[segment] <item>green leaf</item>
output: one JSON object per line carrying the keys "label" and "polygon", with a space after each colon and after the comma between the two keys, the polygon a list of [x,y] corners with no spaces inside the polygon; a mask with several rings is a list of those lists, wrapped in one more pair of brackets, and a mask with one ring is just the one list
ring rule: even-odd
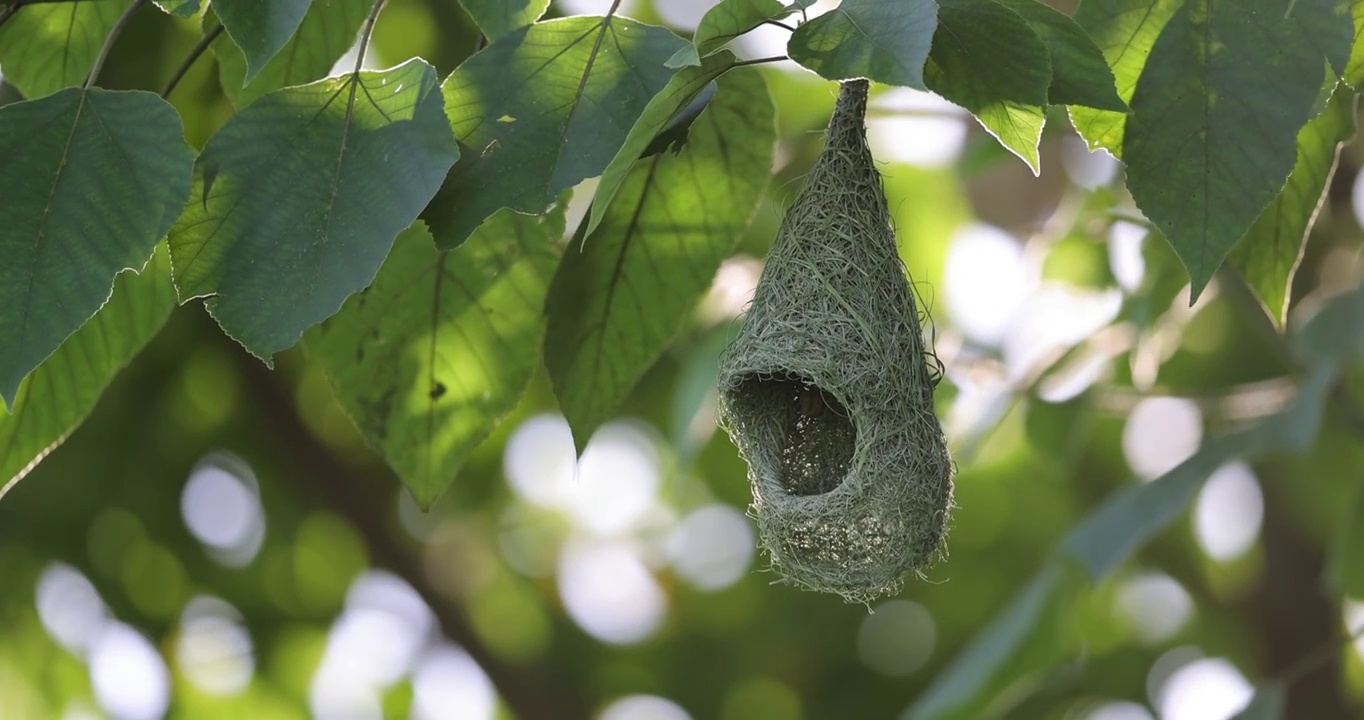
{"label": "green leaf", "polygon": [[125,272],[117,278],[110,300],[83,326],[71,336],[20,385],[9,414],[0,409],[0,485],[1,498],[84,419],[115,374],[156,334],[174,308],[174,294],[170,281],[169,262],[164,243],[159,245],[148,266],[139,273]]}
{"label": "green leaf", "polygon": [[734,66],[735,57],[727,52],[720,52],[706,58],[700,66],[687,67],[678,72],[648,104],[630,131],[620,149],[602,173],[591,209],[587,232],[589,236],[595,231],[621,184],[636,161],[654,139],[678,113],[695,100],[709,84]]}
{"label": "green leaf", "polygon": [[1344,71],[1341,78],[1357,90],[1364,88],[1364,0],[1353,0],[1351,7],[1353,38],[1350,54]]}
{"label": "green leaf", "polygon": [[558,260],[557,244],[564,231],[562,208],[544,217],[528,216],[505,210],[496,214],[455,251],[438,252],[430,234],[420,222],[398,237],[391,254],[368,289],[351,297],[339,313],[305,335],[306,348],[325,367],[340,401],[371,443],[378,448],[422,507],[429,507],[453,480],[470,453],[514,406],[536,369],[544,328],[544,297]]}
{"label": "green leaf", "polygon": [[715,97],[692,125],[687,142],[679,154],[661,153],[647,158],[631,171],[589,242],[567,252],[553,281],[546,309],[550,322],[545,344],[545,364],[580,452],[593,432],[609,416],[673,339],[748,223],[769,178],[775,137],[774,110],[759,73],[733,73],[719,79]]}
{"label": "green leaf", "polygon": [[1131,102],[1133,113],[1126,130],[1124,157],[1129,189],[1139,208],[1164,234],[1189,272],[1192,287],[1191,302],[1196,299],[1232,247],[1279,192],[1296,161],[1296,135],[1309,119],[1322,81],[1324,61],[1319,53],[1299,39],[1297,26],[1282,21],[1290,0],[1189,0],[1168,23],[1155,44]]}
{"label": "green leaf", "polygon": [[1079,105],[1125,113],[1128,107],[1116,93],[1113,75],[1102,53],[1087,34],[1070,17],[1036,0],[998,0],[1001,4],[1019,14],[1037,34],[1047,48],[1053,76],[1048,89],[1048,101],[1054,104]]}
{"label": "green leaf", "polygon": [[490,41],[494,40],[510,32],[533,23],[543,15],[549,6],[549,0],[460,0],[463,6]]}
{"label": "green leaf", "polygon": [[[1074,16],[1075,21],[1088,34],[1101,50],[1113,73],[1118,96],[1126,103],[1130,103],[1152,47],[1161,31],[1183,0],[1082,0]],[[1123,138],[1128,116],[1126,112],[1116,112],[1072,105],[1069,109],[1072,123],[1091,149],[1104,148],[1117,158],[1122,156]]]}
{"label": "green leaf", "polygon": [[460,143],[463,160],[455,166],[437,196],[423,215],[442,249],[458,247],[489,215],[506,206],[531,215],[543,212],[566,189],[587,178],[599,175],[619,150],[629,130],[649,102],[668,82],[673,72],[662,65],[684,42],[667,30],[619,17],[572,17],[539,23],[507,34],[465,61],[444,82],[445,109]]}
{"label": "green leaf", "polygon": [[1276,324],[1282,325],[1286,320],[1293,277],[1335,169],[1339,150],[1355,133],[1355,97],[1348,87],[1341,83],[1337,88],[1325,110],[1302,128],[1297,137],[1297,160],[1286,185],[1234,247],[1228,259],[1255,291]]}
{"label": "green leaf", "polygon": [[310,7],[312,0],[269,0],[265,3],[258,0],[215,0],[213,6],[227,33],[244,54],[246,70],[243,84],[250,81],[284,46],[298,29]]}
{"label": "green leaf", "polygon": [[428,202],[458,154],[441,108],[435,70],[418,59],[387,71],[354,73],[268,94],[234,115],[208,142],[195,167],[195,189],[188,207],[170,234],[170,247],[180,300],[212,295],[207,306],[226,332],[263,360],[294,344],[305,330],[335,313],[349,294],[369,285],[396,237]]}
{"label": "green leaf", "polygon": [[190,18],[197,14],[201,9],[202,0],[156,0],[155,4],[163,11],[174,16],[182,18]]}
{"label": "green leaf", "polygon": [[844,0],[838,7],[799,26],[788,41],[788,53],[792,59],[827,79],[834,80],[865,78],[892,85],[926,89],[924,68],[938,25],[938,10],[933,0]]}
{"label": "green leaf", "polygon": [[1364,289],[1357,289],[1334,297],[1306,322],[1294,329],[1290,337],[1291,346],[1297,355],[1310,363],[1329,363],[1339,366],[1346,366],[1364,357]]}
{"label": "green leaf", "polygon": [[701,65],[701,59],[718,51],[733,40],[768,21],[778,19],[791,13],[793,9],[775,0],[722,0],[706,12],[693,35],[692,43],[683,47],[664,64],[669,67],[676,68]]}
{"label": "green leaf", "polygon": [[1027,163],[1036,175],[1040,171],[1038,145],[1045,120],[1045,108],[1052,76],[1047,48],[1039,36],[1018,13],[992,0],[941,0],[938,19],[939,26],[924,74],[929,89],[972,112],[980,124],[1004,146]]}
{"label": "green leaf", "polygon": [[1283,718],[1287,702],[1287,695],[1286,688],[1281,684],[1276,682],[1263,685],[1257,688],[1248,705],[1229,720],[1279,720]]}
{"label": "green leaf", "polygon": [[4,158],[6,171],[0,174],[0,289],[0,397],[11,402],[22,378],[40,364],[108,300],[116,275],[124,270],[142,267],[187,200],[193,155],[184,140],[179,116],[169,104],[150,92],[69,89],[35,100],[0,107],[0,158]]}
{"label": "green leaf", "polygon": [[355,43],[358,31],[372,5],[372,0],[313,0],[293,36],[247,83],[247,58],[229,37],[221,37],[213,43],[213,50],[218,59],[220,80],[224,92],[237,108],[244,107],[266,94],[287,86],[304,85],[326,76],[341,56]]}
{"label": "green leaf", "polygon": [[1345,73],[1349,63],[1354,32],[1351,20],[1351,0],[1294,0],[1285,17],[1297,26],[1299,41],[1315,48],[1326,60],[1334,72],[1340,75]]}
{"label": "green leaf", "polygon": [[1364,598],[1364,491],[1357,494],[1343,530],[1339,534],[1332,552],[1329,569],[1330,582],[1332,587],[1343,594],[1356,598]]}
{"label": "green leaf", "polygon": [[26,98],[35,99],[68,87],[81,85],[87,78],[100,48],[120,15],[131,4],[131,0],[104,0],[97,2],[64,2],[42,3],[25,6],[0,28],[0,65],[4,70],[4,79],[16,87]]}
{"label": "green leaf", "polygon": [[906,720],[973,720],[999,715],[991,708],[1001,696],[1015,695],[1018,686],[1048,670],[1061,656],[1058,638],[1072,623],[1069,611],[1083,586],[1078,575],[1059,562],[1050,562],[1033,578],[1019,595],[985,628],[974,637],[967,646],[934,680],[902,717]]}

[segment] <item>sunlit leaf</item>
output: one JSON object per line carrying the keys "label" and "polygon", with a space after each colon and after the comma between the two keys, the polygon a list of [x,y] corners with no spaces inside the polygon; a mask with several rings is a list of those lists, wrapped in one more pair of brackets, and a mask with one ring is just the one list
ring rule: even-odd
{"label": "sunlit leaf", "polygon": [[207,307],[224,329],[257,356],[268,361],[274,353],[294,344],[305,330],[335,313],[347,297],[370,283],[399,232],[409,226],[433,194],[458,154],[441,107],[434,69],[418,59],[386,71],[354,73],[272,93],[235,114],[209,141],[195,167],[195,186],[191,201],[169,236],[175,279],[181,300],[212,295]]}
{"label": "sunlit leaf", "polygon": [[788,53],[792,59],[828,79],[835,80],[866,78],[887,84],[926,89],[924,68],[938,25],[938,10],[933,0],[844,0],[838,7],[799,26],[788,41]]}
{"label": "sunlit leaf", "polygon": [[1351,6],[1353,37],[1350,54],[1341,78],[1357,90],[1364,88],[1364,0],[1353,0]]}
{"label": "sunlit leaf", "polygon": [[428,231],[420,223],[399,236],[390,255],[368,289],[351,297],[334,317],[306,333],[305,346],[325,367],[341,402],[368,440],[380,451],[421,505],[428,506],[448,487],[471,452],[513,407],[536,369],[544,330],[544,297],[558,260],[558,244],[564,225],[562,209],[538,218],[504,210],[491,217],[468,241],[452,252],[438,252]]}
{"label": "sunlit leaf", "polygon": [[0,62],[6,82],[15,85],[25,97],[33,99],[51,94],[61,89],[82,84],[89,74],[98,52],[119,16],[131,4],[131,0],[99,0],[101,1],[37,3],[22,8],[0,28]]}
{"label": "sunlit leaf", "polygon": [[630,169],[649,144],[683,108],[695,100],[712,81],[734,66],[735,57],[727,51],[706,57],[702,65],[682,68],[649,103],[631,129],[620,149],[602,174],[591,210],[587,231],[589,235],[595,231],[610,203]]}
{"label": "sunlit leaf", "polygon": [[532,214],[543,212],[562,191],[605,170],[650,99],[666,85],[673,72],[663,64],[684,42],[667,30],[618,17],[572,17],[540,23],[508,33],[465,61],[443,83],[445,109],[460,144],[462,157],[423,216],[441,248],[455,248],[495,211],[505,207]]}
{"label": "sunlit leaf", "polygon": [[1326,109],[1300,130],[1297,140],[1297,160],[1286,185],[1234,247],[1227,259],[1245,278],[1264,304],[1275,323],[1281,325],[1286,319],[1290,300],[1289,291],[1309,235],[1335,170],[1339,148],[1355,134],[1355,98],[1350,89],[1342,84],[1338,87]]}
{"label": "sunlit leaf", "polygon": [[244,107],[263,95],[287,86],[304,85],[326,76],[341,57],[355,42],[360,26],[373,4],[372,0],[313,0],[292,38],[255,74],[250,83],[246,83],[248,69],[246,57],[229,37],[219,37],[212,46],[218,61],[222,90],[237,107]]}
{"label": "sunlit leaf", "polygon": [[540,18],[548,8],[550,0],[460,0],[461,4],[472,17],[489,40],[494,40],[514,30],[531,24]]}
{"label": "sunlit leaf", "polygon": [[312,0],[271,0],[263,3],[258,0],[215,0],[213,6],[227,33],[242,52],[246,63],[245,82],[249,82],[284,46],[298,29],[310,7]]}
{"label": "sunlit leaf", "polygon": [[675,68],[700,65],[701,59],[715,53],[739,36],[770,20],[778,19],[793,12],[793,8],[787,7],[777,0],[722,0],[707,11],[699,23],[690,44],[685,46],[666,62],[666,66]]}
{"label": "sunlit leaf", "polygon": [[1052,72],[1048,95],[1049,102],[1054,104],[1080,105],[1126,113],[1127,107],[1115,90],[1114,79],[1102,53],[1087,34],[1070,17],[1036,0],[997,0],[1004,6],[1018,13],[1038,35],[1047,48]]}
{"label": "sunlit leaf", "polygon": [[732,73],[719,79],[716,95],[690,128],[687,143],[677,155],[666,152],[646,158],[631,171],[596,231],[581,248],[570,247],[556,273],[547,304],[550,323],[545,344],[545,361],[561,407],[570,424],[579,450],[665,349],[709,285],[720,263],[733,249],[769,179],[775,134],[774,111],[760,74]]}
{"label": "sunlit leaf", "polygon": [[1124,154],[1129,189],[1140,210],[1164,233],[1188,271],[1192,287],[1191,301],[1197,298],[1230,250],[1282,188],[1296,160],[1296,134],[1310,118],[1326,66],[1320,54],[1299,38],[1297,25],[1281,21],[1291,0],[1189,0],[1173,17],[1158,37],[1131,101],[1133,113],[1126,127]]}
{"label": "sunlit leaf", "polygon": [[0,397],[11,402],[22,378],[40,364],[107,301],[118,272],[142,267],[181,209],[188,194],[193,155],[184,140],[179,116],[167,102],[149,92],[69,89],[35,100],[0,107],[0,153],[5,169],[0,178],[0,296]]}
{"label": "sunlit leaf", "polygon": [[165,12],[174,16],[184,18],[192,17],[200,11],[202,4],[202,0],[158,0],[154,3]]}
{"label": "sunlit leaf", "polygon": [[165,244],[160,244],[145,270],[119,274],[109,301],[90,320],[71,336],[22,383],[8,414],[0,408],[0,498],[68,435],[88,414],[111,379],[161,328],[175,304]]}
{"label": "sunlit leaf", "polygon": [[[1074,15],[1075,22],[1082,27],[1101,50],[1113,73],[1118,94],[1124,102],[1130,103],[1150,51],[1162,29],[1183,0],[1082,0]],[[1091,149],[1104,148],[1118,158],[1122,155],[1123,137],[1128,117],[1125,112],[1117,112],[1081,106],[1073,106],[1069,109],[1073,125]]]}
{"label": "sunlit leaf", "polygon": [[1038,35],[1018,13],[992,0],[940,0],[939,25],[924,74],[929,89],[972,112],[983,127],[998,139],[1002,145],[1026,162],[1035,174],[1039,171],[1038,145],[1045,120],[1045,111],[1052,74],[1046,46]]}

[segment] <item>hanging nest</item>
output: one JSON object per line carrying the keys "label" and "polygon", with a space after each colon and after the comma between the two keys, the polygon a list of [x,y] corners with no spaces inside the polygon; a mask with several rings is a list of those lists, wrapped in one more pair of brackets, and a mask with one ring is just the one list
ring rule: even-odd
{"label": "hanging nest", "polygon": [[806,589],[833,592],[858,603],[898,591],[906,574],[918,571],[941,555],[951,499],[952,465],[934,408],[932,392],[942,370],[925,343],[914,295],[898,253],[880,178],[864,136],[867,81],[849,81],[842,86],[824,150],[783,221],[742,327],[723,359],[719,374],[722,423],[750,466],[754,513],[771,565],[785,581]]}

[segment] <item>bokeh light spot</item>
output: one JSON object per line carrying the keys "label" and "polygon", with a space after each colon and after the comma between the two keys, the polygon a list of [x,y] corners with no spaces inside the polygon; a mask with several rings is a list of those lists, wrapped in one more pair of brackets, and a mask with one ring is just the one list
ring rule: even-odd
{"label": "bokeh light spot", "polygon": [[876,673],[890,677],[906,677],[923,667],[932,655],[937,642],[937,628],[932,616],[920,603],[904,600],[892,600],[878,605],[862,622],[857,635],[857,653],[861,662]]}
{"label": "bokeh light spot", "polygon": [[1119,610],[1131,621],[1135,633],[1139,639],[1148,644],[1156,644],[1169,639],[1181,630],[1193,612],[1193,600],[1183,586],[1165,573],[1149,572],[1135,575],[1123,583],[1118,591],[1116,603]]}
{"label": "bokeh light spot", "polygon": [[51,636],[66,649],[78,655],[83,655],[93,641],[100,637],[108,618],[109,613],[97,590],[85,576],[74,568],[63,563],[53,563],[47,567],[39,578],[36,589],[36,606],[41,622]]}
{"label": "bokeh light spot", "polygon": [[1220,468],[1209,477],[1200,492],[1195,507],[1194,517],[1195,535],[1204,552],[1214,560],[1225,562],[1241,556],[1252,546],[1259,535],[1264,515],[1264,497],[1255,476],[1248,465],[1235,461]]}
{"label": "bokeh light spot", "polygon": [[644,639],[653,633],[662,622],[666,607],[666,597],[656,581],[630,546],[620,542],[580,539],[569,542],[563,549],[560,559],[558,576],[559,592],[567,613],[584,631],[602,641],[614,644],[630,644]]}
{"label": "bokeh light spot", "polygon": [[1202,413],[1194,402],[1183,398],[1165,397],[1155,397],[1142,400],[1131,412],[1122,432],[1122,448],[1129,467],[1143,480],[1151,480],[1171,470],[1196,452],[1202,439]]}
{"label": "bokeh light spot", "polygon": [[183,611],[176,647],[176,663],[187,679],[205,693],[221,696],[233,695],[245,689],[250,682],[255,669],[251,637],[242,623],[242,617],[232,605],[218,598],[200,596],[190,601]]}
{"label": "bokeh light spot", "polygon": [[247,564],[260,549],[264,536],[265,525],[256,480],[245,462],[226,453],[215,453],[204,460],[192,471],[181,497],[182,516],[192,534],[215,552],[213,557],[230,566],[238,566]]}
{"label": "bokeh light spot", "polygon": [[682,708],[672,701],[665,698],[651,695],[631,695],[619,699],[610,704],[599,716],[599,720],[691,720],[691,716]]}
{"label": "bokeh light spot", "polygon": [[487,675],[465,651],[453,645],[443,645],[433,649],[420,659],[413,674],[413,704],[412,717],[416,720],[491,720],[495,715],[497,701],[495,691]]}
{"label": "bokeh light spot", "polygon": [[153,645],[133,628],[118,622],[110,622],[91,648],[89,663],[92,687],[97,701],[112,716],[121,720],[151,720],[162,717],[168,708],[170,697],[170,677],[164,661]]}
{"label": "bokeh light spot", "polygon": [[736,582],[748,569],[755,553],[755,536],[748,520],[744,515],[730,506],[716,504],[700,508],[688,514],[675,526],[666,540],[665,549],[669,562],[680,577],[699,589],[710,591],[720,590]]}

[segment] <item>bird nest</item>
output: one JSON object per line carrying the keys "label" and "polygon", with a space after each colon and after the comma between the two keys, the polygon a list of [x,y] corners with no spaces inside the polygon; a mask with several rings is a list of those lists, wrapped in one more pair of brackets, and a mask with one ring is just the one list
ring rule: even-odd
{"label": "bird nest", "polygon": [[919,310],[897,248],[880,177],[866,142],[864,124],[868,82],[844,82],[827,134],[826,146],[783,221],[741,329],[722,360],[719,379],[722,423],[748,464],[760,539],[774,569],[787,582],[806,589],[838,593],[850,601],[863,602],[899,591],[905,577],[941,557],[951,499],[952,465],[934,408],[933,393],[940,371],[930,347],[926,349]]}

